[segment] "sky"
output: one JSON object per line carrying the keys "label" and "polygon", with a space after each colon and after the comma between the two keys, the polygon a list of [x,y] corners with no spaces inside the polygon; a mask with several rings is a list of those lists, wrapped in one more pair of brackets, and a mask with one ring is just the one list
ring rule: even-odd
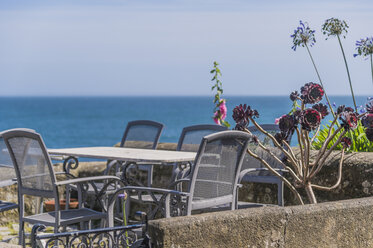
{"label": "sky", "polygon": [[223,88],[226,95],[287,95],[308,82],[319,82],[306,50],[299,47],[295,53],[291,48],[292,42],[290,36],[301,20],[307,22],[316,32],[316,43],[311,50],[328,95],[349,95],[350,91],[342,54],[336,38],[325,39],[321,32],[321,26],[326,19],[333,17],[346,20],[350,27],[346,39],[342,40],[350,69],[355,95],[373,95],[373,86],[369,60],[360,57],[354,58],[356,40],[373,35],[373,0],[348,1],[344,0],[285,1],[215,0],[64,0],[17,0],[1,0],[0,5],[0,96],[145,96],[212,95],[211,69],[214,61],[219,62],[222,73]]}

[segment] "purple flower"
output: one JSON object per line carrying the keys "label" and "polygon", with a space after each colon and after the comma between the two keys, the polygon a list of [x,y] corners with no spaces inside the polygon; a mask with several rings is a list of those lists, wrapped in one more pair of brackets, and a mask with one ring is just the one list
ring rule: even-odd
{"label": "purple flower", "polygon": [[315,36],[314,37],[315,30],[311,30],[309,27],[307,22],[303,23],[304,22],[300,21],[300,26],[295,29],[294,32],[290,37],[293,38],[293,44],[292,48],[295,52],[298,46],[300,46],[304,47],[308,45],[312,46],[316,43]]}
{"label": "purple flower", "polygon": [[327,106],[321,103],[317,104],[316,104],[312,106],[312,108],[318,111],[321,115],[321,116],[323,120],[325,116],[329,114]]}
{"label": "purple flower", "polygon": [[358,122],[358,118],[356,113],[352,111],[346,111],[346,108],[344,112],[342,112],[342,113],[339,119],[340,119],[342,123],[341,124],[344,128],[348,130],[351,129],[355,129],[357,126]]}
{"label": "purple flower", "polygon": [[356,46],[357,54],[352,55],[355,57],[360,56],[366,57],[373,54],[373,37],[368,37],[365,39],[361,39],[357,41],[356,42]]}
{"label": "purple flower", "polygon": [[317,128],[320,124],[321,118],[321,114],[316,110],[311,108],[307,108],[309,109],[304,110],[301,117],[300,121],[302,128],[308,131],[310,131]]}
{"label": "purple flower", "polygon": [[118,194],[118,198],[126,199],[127,198],[127,194],[125,193],[121,193],[123,194]]}
{"label": "purple flower", "polygon": [[314,104],[320,101],[321,101],[322,98],[324,94],[324,91],[321,85],[310,82],[310,83],[305,84],[301,89],[301,98],[305,104]]}
{"label": "purple flower", "polygon": [[347,148],[351,146],[352,142],[352,140],[348,137],[344,137],[341,139],[341,143],[344,148]]}
{"label": "purple flower", "polygon": [[363,116],[361,122],[362,120],[362,125],[367,128],[373,128],[373,113],[369,113]]}

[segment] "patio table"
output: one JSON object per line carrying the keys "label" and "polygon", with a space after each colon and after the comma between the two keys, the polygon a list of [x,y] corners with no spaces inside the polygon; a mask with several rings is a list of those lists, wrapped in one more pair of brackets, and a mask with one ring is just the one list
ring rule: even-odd
{"label": "patio table", "polygon": [[114,147],[80,147],[78,148],[48,149],[48,153],[53,156],[58,155],[64,157],[64,170],[68,172],[71,169],[76,169],[78,165],[78,158],[89,158],[109,160],[115,160],[123,163],[124,169],[124,178],[125,180],[126,171],[129,166],[135,164],[147,165],[160,164],[172,165],[177,162],[180,166],[193,162],[197,153],[193,152],[172,151],[145,149],[130,148]]}

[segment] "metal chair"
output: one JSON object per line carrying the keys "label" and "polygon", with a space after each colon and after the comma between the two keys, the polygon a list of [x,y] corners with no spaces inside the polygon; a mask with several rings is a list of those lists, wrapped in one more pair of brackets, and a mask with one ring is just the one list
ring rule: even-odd
{"label": "metal chair", "polygon": [[[154,206],[152,212],[148,215],[150,219],[154,218],[158,211],[166,217],[182,215],[191,215],[192,211],[202,209],[213,209],[222,206],[232,209],[236,209],[236,202],[237,182],[243,158],[249,143],[253,141],[251,135],[247,133],[239,131],[224,131],[206,136],[202,140],[189,178],[180,179],[175,183],[189,182],[188,190],[185,192],[156,188],[128,186],[118,190],[117,193],[112,196],[111,201],[115,200],[117,194],[124,190],[129,191],[137,191],[152,195],[162,193],[160,200],[153,196]],[[112,204],[107,211],[113,211]]]}
{"label": "metal chair", "polygon": [[[7,187],[13,185],[17,183],[16,179],[15,181],[16,176],[13,164],[7,148],[2,137],[2,132],[0,132],[0,187]],[[0,212],[2,212],[17,208],[18,204],[12,202],[8,202],[0,200]]]}
{"label": "metal chair", "polygon": [[[98,212],[84,207],[82,189],[87,188],[81,184],[97,180],[105,180],[110,181],[119,180],[119,178],[112,176],[91,177],[78,179],[77,178],[61,181],[57,181],[51,160],[41,137],[38,133],[28,130],[17,129],[19,130],[11,130],[3,132],[2,136],[14,166],[17,178],[18,186],[19,222],[19,243],[24,245],[24,223],[27,222],[33,224],[39,223],[48,226],[53,226],[55,233],[59,231],[59,227],[77,223],[90,222],[91,220],[109,218],[108,213]],[[26,216],[25,215],[24,195],[46,198],[52,198],[55,202],[55,211]],[[68,209],[68,203],[65,210],[61,210],[60,206],[59,187],[71,184],[77,184],[79,205],[79,209]],[[102,191],[97,193],[102,195]]]}
{"label": "metal chair", "polygon": [[[284,198],[283,194],[284,190],[284,184],[282,180],[275,175],[274,175],[260,162],[248,154],[246,154],[242,164],[241,171],[239,179],[239,183],[243,182],[260,183],[277,184],[277,188],[278,206],[284,206]],[[248,128],[250,132],[254,135],[258,137],[262,144],[270,148],[273,153],[281,159],[284,158],[284,154],[278,148],[274,147],[272,140],[265,135],[261,132],[254,126]],[[274,168],[281,174],[286,171],[279,162],[272,158],[269,154],[259,147],[254,145],[249,147],[251,149],[255,149],[255,153],[263,158]],[[270,124],[264,124],[260,126],[266,131],[273,135],[280,131],[278,125]],[[248,204],[244,202],[239,202],[239,206],[243,207]],[[288,141],[288,143],[291,139],[291,136]]]}
{"label": "metal chair", "polygon": [[[121,141],[120,147],[131,148],[152,149],[156,149],[159,141],[160,136],[164,127],[162,123],[157,122],[148,120],[136,120],[128,123]],[[137,169],[147,172],[147,186],[149,187],[152,185],[153,165],[137,165]],[[109,174],[110,170],[115,166],[115,170],[117,173],[120,168],[120,164],[116,161],[110,161],[104,174]]]}
{"label": "metal chair", "polygon": [[[198,125],[195,125],[184,127],[179,138],[176,150],[179,151],[194,152],[198,152],[199,147],[204,136],[214,133],[227,130],[226,127],[213,124],[202,124]],[[174,189],[175,181],[189,175],[191,167],[186,167],[182,169],[179,166],[179,164],[175,163],[172,169],[172,175],[169,184],[168,189]],[[140,200],[142,202],[153,202],[152,196],[148,195],[131,195],[129,200],[136,201]],[[177,190],[182,191],[182,185],[178,184]],[[158,199],[163,195],[159,194],[154,196]]]}

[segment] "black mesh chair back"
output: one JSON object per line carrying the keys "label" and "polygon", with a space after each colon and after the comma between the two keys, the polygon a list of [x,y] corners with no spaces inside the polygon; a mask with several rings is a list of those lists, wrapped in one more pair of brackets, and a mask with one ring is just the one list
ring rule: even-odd
{"label": "black mesh chair back", "polygon": [[133,121],[129,122],[124,133],[121,143],[120,147],[133,148],[152,149],[156,149],[157,144],[158,144],[161,133],[164,127],[164,125],[160,123],[154,121],[144,120]]}
{"label": "black mesh chair back", "polygon": [[[275,147],[272,140],[264,134],[258,130],[254,125],[248,128],[253,135],[257,136],[263,145],[270,149],[272,153],[273,153],[281,159],[283,159],[284,155],[279,149]],[[257,145],[252,145],[248,147],[266,161],[274,168],[283,169],[282,165],[271,156],[265,151]],[[253,168],[266,168],[261,162],[247,154],[246,154],[243,162],[241,170]],[[263,129],[273,135],[280,131],[278,125],[270,124],[261,125]],[[266,170],[258,170],[256,171],[252,171],[250,175],[260,175],[264,176],[269,175],[273,175],[272,173]]]}
{"label": "black mesh chair back", "polygon": [[5,143],[2,137],[2,133],[0,133],[0,187],[8,186],[13,184],[17,181],[11,180],[15,178],[16,178],[16,176],[13,164],[7,148]]}
{"label": "black mesh chair back", "polygon": [[[241,169],[240,182],[268,183],[273,184],[277,184],[278,188],[277,196],[278,200],[278,205],[283,206],[284,203],[283,198],[283,188],[284,186],[282,180],[272,173],[259,161],[246,153],[242,165]],[[262,144],[268,148],[272,153],[276,155],[279,159],[284,160],[285,156],[280,149],[274,146],[273,141],[264,134],[254,126],[248,128],[250,132],[254,135],[258,137]],[[255,144],[250,144],[248,148],[249,149],[262,158],[273,168],[275,168],[281,175],[283,172],[283,166],[269,154],[257,145]],[[266,131],[273,135],[280,132],[278,125],[270,124],[262,124],[261,127]],[[289,146],[292,137],[290,136],[288,140]]]}
{"label": "black mesh chair back", "polygon": [[[184,127],[180,136],[177,146],[177,151],[198,152],[199,147],[203,138],[204,137],[210,134],[227,130],[227,128],[223,126],[211,124],[203,124],[201,125],[196,125]],[[182,178],[189,174],[191,168],[186,168],[182,172],[176,163],[173,168],[172,175],[170,183],[172,184],[174,181]],[[182,190],[182,185],[178,185],[178,190]]]}
{"label": "black mesh chair back", "polygon": [[247,133],[239,131],[225,131],[209,135],[203,138],[195,163],[192,169],[191,180],[189,191],[191,194],[188,204],[189,215],[191,210],[214,207],[224,204],[231,204],[231,209],[235,209],[235,201],[238,177],[242,162],[247,146],[252,140],[252,136]]}
{"label": "black mesh chair back", "polygon": [[14,166],[18,181],[19,193],[43,197],[56,197],[57,193],[54,185],[56,180],[52,166],[52,163],[46,150],[43,142],[39,134],[27,131],[17,130],[18,131],[8,132],[3,135],[6,144],[13,161]]}
{"label": "black mesh chair back", "polygon": [[196,152],[198,151],[202,138],[210,134],[218,132],[227,130],[227,128],[223,126],[210,124],[206,124],[202,125],[196,125],[190,126],[183,128],[182,132],[179,139],[177,147],[177,151],[181,151]]}

